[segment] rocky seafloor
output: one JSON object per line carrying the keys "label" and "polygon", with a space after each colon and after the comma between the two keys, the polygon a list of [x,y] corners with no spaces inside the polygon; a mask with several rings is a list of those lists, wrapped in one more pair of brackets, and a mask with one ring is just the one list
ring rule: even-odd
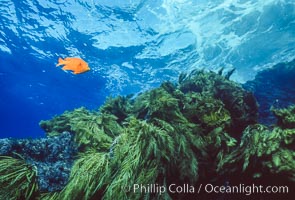
{"label": "rocky seafloor", "polygon": [[[255,80],[248,82],[243,86],[228,80],[230,74],[222,75],[222,71],[215,72],[194,71],[189,74],[180,74],[178,83],[165,82],[159,87],[135,96],[120,96],[108,99],[97,111],[80,108],[64,113],[49,120],[41,121],[40,126],[47,132],[47,137],[40,139],[0,139],[0,199],[139,199],[187,199],[191,198],[210,199],[233,199],[249,197],[245,192],[239,195],[191,191],[181,192],[167,191],[163,193],[157,192],[140,192],[129,189],[138,184],[163,186],[165,189],[174,184],[180,186],[189,185],[191,189],[207,183],[227,187],[240,184],[284,185],[289,188],[288,194],[263,194],[259,199],[281,198],[288,199],[294,189],[295,175],[295,108],[292,104],[295,96],[295,92],[292,88],[295,84],[292,78],[295,70],[294,62],[279,64],[270,69],[258,74]],[[257,197],[258,191],[252,198]]]}
{"label": "rocky seafloor", "polygon": [[77,153],[77,146],[73,140],[73,136],[68,132],[62,132],[59,136],[37,139],[14,139],[10,138],[0,139],[0,155],[11,156],[15,158],[20,158],[26,160],[27,163],[36,167],[38,172],[38,184],[40,191],[44,191],[48,192],[61,190],[66,184],[68,180],[71,168],[74,161],[74,157]]}

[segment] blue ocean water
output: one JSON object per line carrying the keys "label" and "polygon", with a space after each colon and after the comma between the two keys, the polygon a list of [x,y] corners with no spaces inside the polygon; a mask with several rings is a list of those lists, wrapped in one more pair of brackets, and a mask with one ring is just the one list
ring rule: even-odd
{"label": "blue ocean water", "polygon": [[[48,119],[65,111],[83,106],[92,109],[97,109],[104,101],[107,96],[112,95],[135,93],[155,87],[165,80],[176,81],[180,72],[188,72],[196,68],[216,71],[222,67],[226,70],[237,68],[231,79],[243,83],[254,78],[256,73],[272,66],[280,62],[287,62],[295,59],[295,0],[156,0],[97,0],[0,0],[0,137],[39,137],[44,135],[38,124],[41,119]],[[55,66],[59,57],[80,57],[89,63],[92,70],[84,74],[74,75],[63,71]]]}

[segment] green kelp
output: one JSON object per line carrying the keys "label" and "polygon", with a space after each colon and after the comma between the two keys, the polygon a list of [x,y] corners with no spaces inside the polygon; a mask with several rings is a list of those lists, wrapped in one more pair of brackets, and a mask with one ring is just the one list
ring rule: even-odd
{"label": "green kelp", "polygon": [[101,115],[97,112],[93,111],[89,111],[82,107],[73,111],[67,111],[61,115],[56,117],[49,121],[41,121],[40,125],[46,132],[48,136],[53,136],[59,134],[64,131],[67,131],[75,135],[75,140],[80,146],[80,151],[85,151],[91,149],[104,150],[108,150],[113,140],[113,138],[121,132],[121,126],[116,122],[117,118],[116,116],[108,114]]}
{"label": "green kelp", "polygon": [[258,107],[255,99],[252,93],[244,90],[240,85],[229,80],[213,72],[195,71],[185,77],[183,77],[179,86],[180,90],[185,93],[191,92],[195,92],[206,96],[210,96],[223,102],[224,108],[228,110],[231,116],[232,123],[231,124],[231,132],[236,134],[241,132],[248,124],[252,124],[257,121],[258,113]]}
{"label": "green kelp", "polygon": [[[40,122],[41,127],[46,131],[48,136],[59,134],[64,131],[68,131],[74,135],[76,141],[80,146],[78,156],[72,168],[70,178],[63,190],[40,195],[42,199],[50,200],[77,199],[107,199],[187,199],[189,194],[166,192],[145,192],[133,186],[140,185],[146,188],[155,185],[167,188],[172,184],[181,185],[188,184],[195,188],[202,183],[223,184],[227,181],[238,182],[257,180],[270,180],[280,176],[284,180],[294,182],[294,129],[275,125],[271,128],[257,123],[257,104],[254,96],[239,85],[213,72],[194,71],[189,75],[181,74],[177,84],[166,82],[159,87],[142,93],[135,97],[128,96],[108,98],[98,111],[89,111],[84,108],[68,111],[47,121]],[[198,195],[196,190],[190,195]],[[283,118],[287,115],[277,115]],[[293,116],[293,111],[289,115]]]}
{"label": "green kelp", "polygon": [[107,113],[115,115],[117,117],[117,121],[120,122],[124,121],[128,116],[130,113],[132,109],[131,105],[130,104],[130,97],[132,96],[123,97],[125,96],[118,96],[114,98],[112,97],[108,97],[105,103],[105,104],[100,107],[100,112],[103,113]]}
{"label": "green kelp", "polygon": [[75,163],[72,169],[69,181],[65,188],[61,191],[50,198],[55,199],[75,199],[79,200],[94,199],[100,199],[104,191],[106,186],[111,183],[111,171],[112,169],[108,154],[99,152],[87,152],[87,154],[83,154]]}
{"label": "green kelp", "polygon": [[32,166],[28,164],[22,159],[18,159],[7,156],[0,156],[0,199],[15,200],[28,200],[37,199],[38,193],[38,187],[36,178],[37,174],[36,169]]}
{"label": "green kelp", "polygon": [[213,129],[218,127],[229,128],[231,123],[231,119],[229,111],[225,108],[223,102],[218,99],[216,99],[209,95],[200,93],[190,92],[191,93],[187,93],[183,102],[184,105],[182,109],[183,114],[190,122],[198,124],[205,128],[209,131]]}
{"label": "green kelp", "polygon": [[[113,161],[115,166],[113,170],[116,175],[108,186],[104,197],[107,199],[138,199],[143,195],[139,192],[125,191],[121,189],[127,187],[139,182],[145,184],[159,182],[163,182],[161,175],[165,174],[165,167],[160,167],[167,164],[174,153],[175,145],[173,140],[167,131],[137,119],[131,118],[128,123],[128,128],[126,128],[120,137],[115,147]],[[150,194],[145,194],[149,196]]]}
{"label": "green kelp", "polygon": [[271,110],[277,119],[277,125],[283,128],[295,128],[295,105],[293,105],[289,107],[284,109],[276,109],[273,107],[271,107]]}
{"label": "green kelp", "polygon": [[236,146],[234,150],[219,160],[218,171],[222,174],[224,173],[228,176],[242,175],[243,178],[239,179],[239,181],[250,182],[254,180],[267,183],[270,180],[276,180],[277,184],[281,182],[290,184],[295,181],[295,129],[285,128],[281,128],[281,126],[289,127],[289,119],[295,117],[291,114],[295,106],[291,106],[288,108],[275,111],[278,117],[278,123],[279,127],[270,128],[260,124],[250,125],[245,129],[239,146]]}

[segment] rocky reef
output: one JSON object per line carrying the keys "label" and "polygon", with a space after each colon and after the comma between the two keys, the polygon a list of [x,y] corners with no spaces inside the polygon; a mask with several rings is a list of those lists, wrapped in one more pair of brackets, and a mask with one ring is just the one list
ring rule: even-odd
{"label": "rocky reef", "polygon": [[[43,191],[53,191],[60,190],[66,185],[74,159],[74,157],[77,153],[77,146],[73,140],[73,136],[68,132],[61,132],[58,136],[54,137],[50,137],[38,139],[10,139],[6,138],[4,139],[0,139],[0,155],[5,157],[0,157],[2,163],[1,158],[5,158],[5,162],[8,162],[7,158],[12,157],[14,160],[19,159],[27,164],[28,168],[35,169],[37,173],[36,176],[36,180],[38,184],[38,190]],[[1,191],[0,197],[2,193],[6,193]],[[0,198],[2,199],[9,199],[7,198]],[[6,189],[3,186],[2,189]]]}
{"label": "rocky reef", "polygon": [[268,69],[262,71],[257,74],[254,80],[246,82],[243,86],[245,89],[253,92],[259,104],[259,122],[265,124],[270,125],[276,122],[276,118],[271,110],[272,107],[278,109],[287,107],[295,103],[295,98],[295,59],[294,61],[283,63],[279,63]]}
{"label": "rocky reef", "polygon": [[[189,74],[180,74],[178,83],[165,82],[159,87],[135,96],[121,96],[108,98],[103,106],[97,111],[90,111],[84,108],[79,108],[72,111],[68,111],[52,119],[40,122],[40,126],[46,131],[48,138],[60,137],[64,131],[70,134],[78,152],[70,171],[70,175],[66,185],[53,191],[42,191],[36,178],[39,174],[37,165],[25,156],[21,159],[11,155],[0,157],[0,185],[9,183],[9,187],[20,188],[26,192],[26,199],[62,200],[67,199],[75,200],[114,199],[186,199],[194,198],[205,199],[237,199],[238,195],[211,192],[210,194],[200,187],[208,184],[226,187],[238,184],[283,184],[289,186],[289,190],[294,186],[295,178],[295,146],[294,107],[272,110],[279,121],[271,127],[266,126],[258,123],[258,106],[252,93],[244,89],[238,84],[228,80],[228,78],[212,72],[194,71]],[[25,178],[22,182],[12,181],[8,178],[9,174],[19,174],[19,168],[13,167],[8,170],[3,163],[8,162],[20,162],[27,167],[25,173],[31,173],[30,178]],[[21,199],[20,194],[15,194],[11,199]],[[264,199],[270,199],[269,194],[264,194]],[[282,194],[284,199],[288,198],[287,194]],[[42,155],[43,159],[47,159],[46,155]],[[5,188],[0,193],[6,192]]]}

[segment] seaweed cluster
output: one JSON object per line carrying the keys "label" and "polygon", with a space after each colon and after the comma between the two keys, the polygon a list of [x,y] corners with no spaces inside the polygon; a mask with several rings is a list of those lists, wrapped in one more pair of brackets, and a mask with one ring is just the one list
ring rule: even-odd
{"label": "seaweed cluster", "polygon": [[[283,110],[273,110],[279,120],[277,124],[270,128],[257,123],[258,113],[258,106],[252,93],[245,90],[239,85],[216,73],[200,71],[194,71],[190,74],[181,74],[178,83],[165,82],[159,87],[142,93],[135,97],[127,96],[109,97],[99,111],[90,111],[84,108],[68,111],[50,120],[40,122],[40,126],[46,131],[49,138],[66,131],[70,132],[78,146],[78,155],[73,165],[68,182],[62,190],[47,193],[34,190],[39,195],[38,198],[47,200],[80,199],[188,199],[188,196],[208,197],[208,194],[187,193],[167,191],[163,193],[154,191],[146,192],[136,190],[132,187],[138,184],[147,186],[154,185],[168,187],[173,184],[178,185],[189,185],[195,188],[202,183],[219,184],[252,183],[257,181],[261,183],[267,183],[276,181],[287,184],[294,184],[295,165],[294,158],[295,143],[294,139],[295,129],[293,129],[294,107]],[[15,187],[23,187],[16,184]],[[35,183],[33,179],[30,183]]]}
{"label": "seaweed cluster", "polygon": [[38,183],[37,185],[36,177],[37,171],[36,173],[36,168],[26,163],[22,158],[16,159],[12,157],[6,156],[0,156],[0,175],[1,173],[0,182],[1,187],[0,192],[0,199],[18,200],[19,199],[33,199],[37,197]]}

